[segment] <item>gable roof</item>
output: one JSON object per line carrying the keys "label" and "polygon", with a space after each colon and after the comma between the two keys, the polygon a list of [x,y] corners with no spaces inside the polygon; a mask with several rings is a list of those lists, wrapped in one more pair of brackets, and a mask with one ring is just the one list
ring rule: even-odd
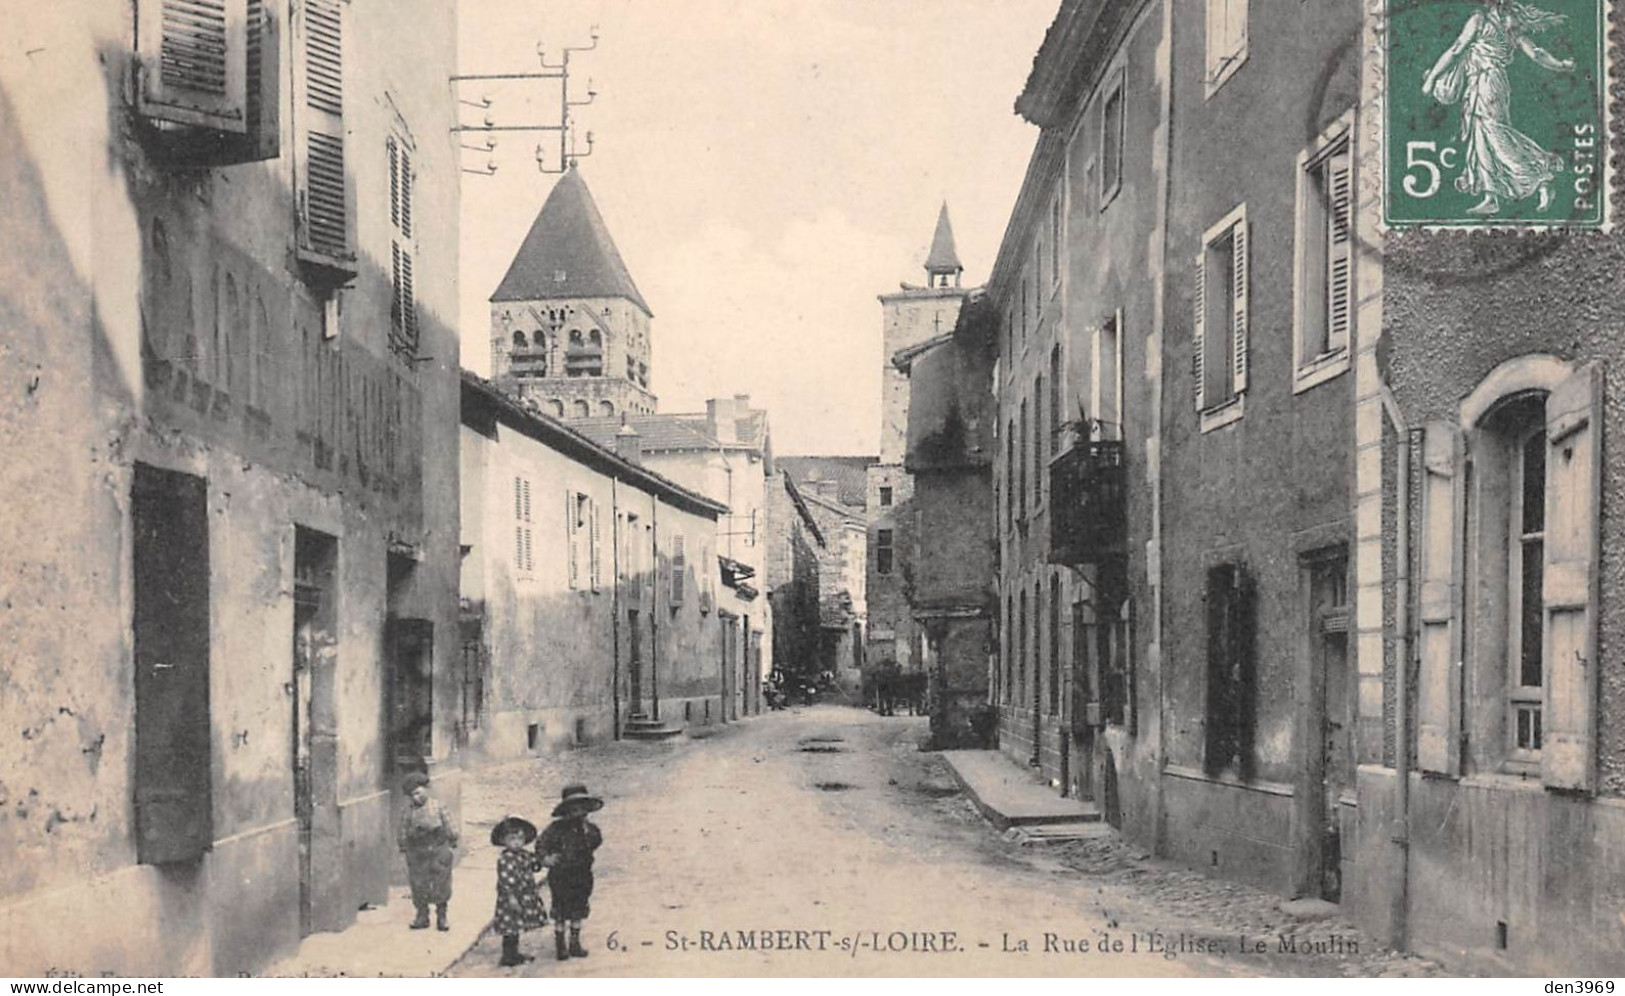
{"label": "gable roof", "polygon": [[572,167],[561,176],[545,202],[490,301],[520,301],[615,297],[629,299],[651,318],[652,313],[633,280],[578,168]]}
{"label": "gable roof", "polygon": [[658,473],[626,460],[614,451],[612,442],[607,447],[579,432],[575,424],[563,422],[511,396],[490,382],[464,369],[461,376],[461,423],[489,435],[489,426],[500,422],[572,459],[687,511],[714,519],[729,512],[727,505],[683,486]]}
{"label": "gable roof", "polygon": [[[767,456],[767,420],[765,411],[754,409],[738,418],[736,426],[739,437],[738,442],[722,443],[711,432],[708,416],[703,413],[661,413],[646,415],[626,415],[626,422],[641,436],[641,451],[646,452],[701,450],[760,450]],[[611,446],[623,423],[620,416],[571,419],[570,426],[601,445]]]}
{"label": "gable roof", "polygon": [[837,498],[842,505],[860,507],[866,505],[867,468],[879,462],[876,456],[786,456],[776,458],[777,466],[788,474],[805,493],[816,494],[816,481],[834,479],[837,483]]}
{"label": "gable roof", "polygon": [[940,211],[930,250],[925,265],[926,270],[931,273],[954,273],[964,270],[958,257],[947,205],[944,201]]}

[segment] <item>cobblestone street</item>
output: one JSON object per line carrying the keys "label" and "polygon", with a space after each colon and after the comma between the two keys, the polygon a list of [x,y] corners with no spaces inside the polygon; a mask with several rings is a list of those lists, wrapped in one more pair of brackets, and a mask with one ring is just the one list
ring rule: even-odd
{"label": "cobblestone street", "polygon": [[[556,963],[550,929],[524,935],[523,948],[537,960],[516,971],[498,968],[500,940],[488,932],[454,967],[453,975],[1014,975],[1240,975],[1424,976],[1442,973],[1432,962],[1389,956],[1356,929],[1335,919],[1299,923],[1279,912],[1280,898],[1144,859],[1112,838],[1025,847],[1006,839],[979,817],[936,755],[917,750],[926,728],[924,719],[884,719],[856,709],[822,706],[762,717],[697,742],[666,744],[617,743],[495,768],[469,782],[465,806],[474,853],[457,874],[491,874],[484,853],[487,828],[508,811],[544,817],[565,781],[583,780],[608,803],[595,818],[605,833],[585,940],[590,958]],[[1239,931],[1266,944],[1266,953],[1239,954]],[[1281,937],[1293,938],[1301,953],[1281,953]],[[1102,939],[1123,950],[1099,951]]]}

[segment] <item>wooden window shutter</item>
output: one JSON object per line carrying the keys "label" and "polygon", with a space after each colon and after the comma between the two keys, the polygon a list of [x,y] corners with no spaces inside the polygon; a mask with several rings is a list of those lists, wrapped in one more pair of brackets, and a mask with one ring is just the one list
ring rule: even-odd
{"label": "wooden window shutter", "polygon": [[156,121],[236,133],[247,132],[247,86],[248,0],[142,0],[138,8],[137,44],[140,61],[139,113]]}
{"label": "wooden window shutter", "polygon": [[1195,274],[1193,337],[1192,346],[1192,368],[1194,384],[1193,388],[1195,408],[1199,412],[1205,408],[1205,321],[1206,314],[1205,283],[1206,245],[1197,251]]}
{"label": "wooden window shutter", "polygon": [[567,530],[568,580],[569,588],[578,588],[580,584],[579,530],[577,525],[576,494],[567,490],[565,496],[566,514],[565,519]]}
{"label": "wooden window shutter", "polygon": [[351,258],[345,144],[343,47],[343,4],[338,0],[304,0],[300,32],[299,73],[302,85],[297,110],[302,123],[304,161],[299,190],[303,247],[328,258],[345,259]]}
{"label": "wooden window shutter", "polygon": [[1349,346],[1352,320],[1352,277],[1353,259],[1351,238],[1353,218],[1352,156],[1347,146],[1327,159],[1325,169],[1327,188],[1327,235],[1328,241],[1326,285],[1327,289],[1326,348],[1328,352],[1343,350]]}
{"label": "wooden window shutter", "polygon": [[1461,651],[1459,573],[1461,569],[1463,542],[1461,504],[1464,494],[1461,482],[1462,444],[1460,431],[1448,422],[1431,422],[1423,429],[1420,529],[1417,706],[1417,764],[1423,771],[1454,775],[1459,769],[1459,692]]}
{"label": "wooden window shutter", "polygon": [[137,464],[132,488],[134,713],[134,796],[137,857],[142,864],[162,864],[194,860],[210,849],[213,843],[210,684],[210,587],[207,483],[201,478]]}
{"label": "wooden window shutter", "polygon": [[1244,212],[1232,230],[1233,274],[1233,362],[1234,390],[1238,395],[1247,389],[1249,357],[1248,352],[1248,287],[1249,253],[1248,224]]}
{"label": "wooden window shutter", "polygon": [[600,591],[601,579],[601,559],[599,507],[597,501],[590,501],[588,529],[589,527],[588,543],[590,554],[590,582],[591,590],[595,592]]}
{"label": "wooden window shutter", "polygon": [[670,592],[670,604],[674,606],[682,605],[685,601],[686,589],[686,563],[685,538],[680,534],[674,534],[672,542]]}
{"label": "wooden window shutter", "polygon": [[1603,373],[1600,364],[1589,364],[1558,385],[1546,399],[1547,446],[1546,514],[1543,589],[1545,621],[1546,697],[1541,761],[1543,782],[1549,787],[1585,791],[1595,790],[1595,705],[1600,664],[1597,641],[1600,534]]}

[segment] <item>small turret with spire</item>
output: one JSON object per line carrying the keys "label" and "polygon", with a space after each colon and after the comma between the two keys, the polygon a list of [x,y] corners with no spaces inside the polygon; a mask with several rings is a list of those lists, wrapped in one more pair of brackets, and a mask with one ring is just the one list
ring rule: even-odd
{"label": "small turret with spire", "polygon": [[959,287],[963,268],[958,257],[947,205],[944,200],[940,210],[930,250],[925,265],[928,275],[928,287],[943,288],[951,287]]}

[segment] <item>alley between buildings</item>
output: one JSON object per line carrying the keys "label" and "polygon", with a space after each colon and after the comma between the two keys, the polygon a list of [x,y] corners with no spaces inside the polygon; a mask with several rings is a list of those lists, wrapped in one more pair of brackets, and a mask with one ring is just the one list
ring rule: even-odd
{"label": "alley between buildings", "polygon": [[[954,783],[940,755],[919,750],[925,719],[884,718],[851,707],[819,706],[764,717],[699,740],[662,744],[622,742],[502,766],[472,777],[465,796],[466,841],[482,851],[491,825],[507,812],[544,815],[566,781],[584,781],[608,801],[594,818],[604,831],[584,960],[554,961],[551,930],[525,934],[522,948],[537,959],[520,969],[499,969],[500,940],[489,932],[450,970],[458,976],[793,975],[1157,975],[1432,975],[1440,970],[1430,962],[1387,955],[1354,927],[1332,920],[1298,921],[1278,911],[1281,898],[1146,859],[1108,834],[1070,843],[1020,846],[983,820]],[[491,874],[477,852],[461,864],[458,875]],[[454,915],[485,917],[487,910],[455,910]],[[1248,935],[1248,954],[1237,952],[1241,932]],[[1123,951],[1098,951],[1102,937]],[[1299,951],[1282,951],[1282,937]]]}

